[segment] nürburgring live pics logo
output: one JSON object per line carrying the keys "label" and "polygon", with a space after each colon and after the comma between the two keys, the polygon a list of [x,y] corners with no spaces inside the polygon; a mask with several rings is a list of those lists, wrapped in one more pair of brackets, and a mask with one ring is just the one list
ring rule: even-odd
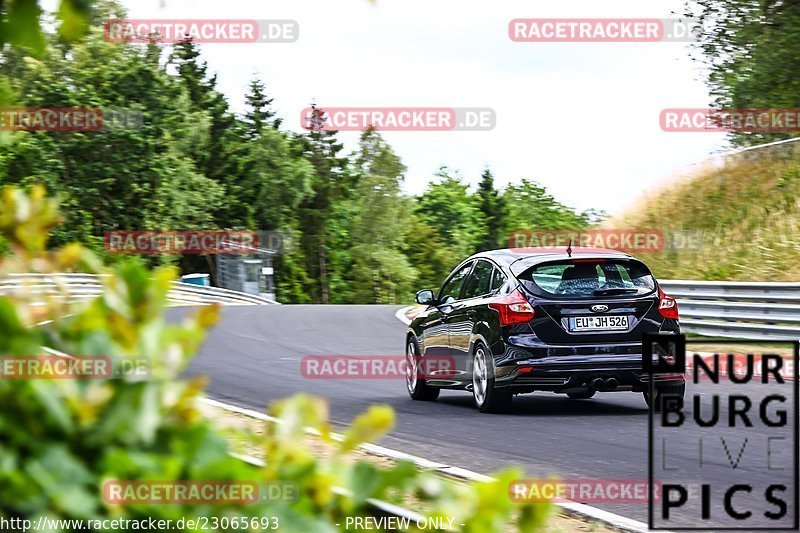
{"label": "n\u00fcrburgring live pics logo", "polygon": [[[690,531],[707,530],[796,531],[800,525],[798,510],[798,361],[800,341],[695,341],[676,334],[645,334],[643,340],[643,369],[648,379],[650,402],[648,450],[650,496],[648,528]],[[685,396],[680,395],[680,374],[684,374],[687,384]],[[657,502],[653,497],[654,480],[658,480],[661,495]],[[692,347],[687,361],[687,344]],[[743,348],[752,353],[738,354]],[[708,353],[712,348],[721,353]],[[663,394],[656,393],[660,386]]]}

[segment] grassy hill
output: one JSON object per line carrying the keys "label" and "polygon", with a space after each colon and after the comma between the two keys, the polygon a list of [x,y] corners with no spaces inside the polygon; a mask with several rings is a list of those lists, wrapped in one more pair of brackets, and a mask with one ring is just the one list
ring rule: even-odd
{"label": "grassy hill", "polygon": [[[658,229],[666,233],[668,245],[663,253],[640,255],[659,278],[666,279],[775,281],[800,281],[800,143],[788,143],[728,156],[721,162],[686,176],[645,195],[632,207],[607,222],[609,227]],[[674,247],[668,244],[673,236],[679,241]]]}

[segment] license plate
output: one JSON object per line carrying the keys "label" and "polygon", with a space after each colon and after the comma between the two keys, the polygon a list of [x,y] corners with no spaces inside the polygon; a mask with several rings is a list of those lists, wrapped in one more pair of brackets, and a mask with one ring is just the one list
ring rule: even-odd
{"label": "license plate", "polygon": [[570,331],[601,331],[624,330],[628,330],[628,316],[624,315],[606,315],[602,316],[598,316],[576,317],[570,318]]}

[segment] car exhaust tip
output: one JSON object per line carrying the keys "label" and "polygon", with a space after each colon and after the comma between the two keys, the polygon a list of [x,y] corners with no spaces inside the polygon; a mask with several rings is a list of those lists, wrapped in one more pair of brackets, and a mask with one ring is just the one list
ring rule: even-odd
{"label": "car exhaust tip", "polygon": [[619,383],[618,383],[617,379],[613,378],[609,378],[609,379],[605,381],[605,390],[612,390],[616,389]]}
{"label": "car exhaust tip", "polygon": [[602,378],[596,378],[592,380],[590,385],[592,389],[597,390],[601,390],[605,387],[606,381]]}

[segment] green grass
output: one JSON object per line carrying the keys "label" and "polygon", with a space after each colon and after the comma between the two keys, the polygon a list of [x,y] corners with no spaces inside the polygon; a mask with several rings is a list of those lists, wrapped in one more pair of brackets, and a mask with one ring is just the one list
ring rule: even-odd
{"label": "green grass", "polygon": [[[790,358],[793,354],[793,347],[791,343],[787,342],[777,341],[773,342],[765,341],[757,343],[737,343],[734,339],[719,337],[713,337],[694,334],[686,334],[687,345],[686,346],[687,352],[708,352],[725,354],[729,353],[740,354],[763,354],[767,353],[774,354],[779,354]],[[704,341],[702,342],[692,342],[694,341]]]}
{"label": "green grass", "polygon": [[775,281],[800,281],[800,152],[795,143],[786,147],[756,151],[729,159],[723,166],[707,167],[690,175],[683,176],[643,196],[633,207],[610,220],[608,227],[658,229],[668,235],[684,231],[695,238],[695,249],[668,249],[656,254],[638,254],[661,279]]}

